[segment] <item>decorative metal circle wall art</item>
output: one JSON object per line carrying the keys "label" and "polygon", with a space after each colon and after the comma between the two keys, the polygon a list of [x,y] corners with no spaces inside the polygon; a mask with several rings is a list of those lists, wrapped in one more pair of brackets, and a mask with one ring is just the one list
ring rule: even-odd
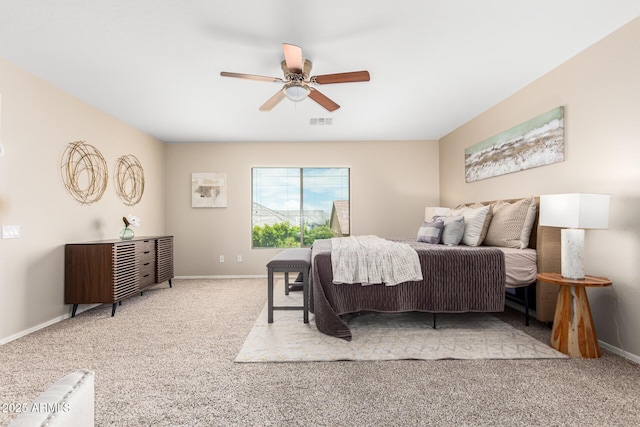
{"label": "decorative metal circle wall art", "polygon": [[75,200],[83,204],[90,205],[100,200],[106,189],[108,181],[108,171],[106,162],[100,151],[93,146],[82,141],[76,141],[68,144],[62,155],[61,162],[61,176],[64,184],[67,190]]}
{"label": "decorative metal circle wall art", "polygon": [[145,181],[144,180],[144,171],[138,159],[132,155],[126,155],[118,158],[115,168],[114,181],[115,179],[116,192],[125,205],[130,206],[136,205],[141,200],[144,190]]}

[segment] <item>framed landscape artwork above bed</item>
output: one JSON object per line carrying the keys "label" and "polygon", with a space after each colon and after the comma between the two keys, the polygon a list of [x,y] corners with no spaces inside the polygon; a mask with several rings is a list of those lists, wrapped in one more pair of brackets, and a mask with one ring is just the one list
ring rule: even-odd
{"label": "framed landscape artwork above bed", "polygon": [[468,183],[497,176],[564,161],[564,107],[561,106],[465,149],[465,181]]}

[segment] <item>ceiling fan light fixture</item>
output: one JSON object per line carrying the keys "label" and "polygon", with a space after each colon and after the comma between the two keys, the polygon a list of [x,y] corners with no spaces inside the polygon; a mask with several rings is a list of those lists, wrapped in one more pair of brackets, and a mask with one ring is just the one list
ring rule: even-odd
{"label": "ceiling fan light fixture", "polygon": [[280,78],[240,73],[227,72],[223,71],[219,74],[224,77],[230,77],[269,82],[285,83],[280,89],[260,107],[258,111],[270,111],[279,103],[286,98],[294,102],[301,102],[307,97],[331,113],[340,108],[338,104],[316,89],[312,85],[359,82],[370,81],[369,72],[365,70],[361,71],[310,76],[312,64],[309,60],[302,58],[302,51],[299,46],[283,43],[283,51],[285,59],[281,63],[281,68],[285,79]]}
{"label": "ceiling fan light fixture", "polygon": [[288,99],[294,102],[299,102],[303,100],[307,97],[310,92],[309,86],[299,83],[290,83],[284,86],[284,92]]}

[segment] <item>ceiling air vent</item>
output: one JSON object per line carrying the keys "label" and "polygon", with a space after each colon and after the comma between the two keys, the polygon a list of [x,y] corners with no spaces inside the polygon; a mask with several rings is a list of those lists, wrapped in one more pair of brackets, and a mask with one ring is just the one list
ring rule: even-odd
{"label": "ceiling air vent", "polygon": [[332,118],[310,118],[310,125],[313,126],[328,126],[332,125]]}

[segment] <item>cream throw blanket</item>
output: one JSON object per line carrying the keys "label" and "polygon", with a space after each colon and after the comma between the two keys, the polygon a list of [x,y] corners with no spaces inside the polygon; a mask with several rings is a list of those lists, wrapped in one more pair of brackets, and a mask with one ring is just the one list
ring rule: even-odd
{"label": "cream throw blanket", "polygon": [[331,239],[332,245],[331,255],[333,274],[333,284],[347,284],[360,283],[364,285],[373,284],[383,284],[390,286],[409,281],[421,281],[423,278],[419,259],[416,251],[407,244],[389,241],[375,236],[354,236]]}

